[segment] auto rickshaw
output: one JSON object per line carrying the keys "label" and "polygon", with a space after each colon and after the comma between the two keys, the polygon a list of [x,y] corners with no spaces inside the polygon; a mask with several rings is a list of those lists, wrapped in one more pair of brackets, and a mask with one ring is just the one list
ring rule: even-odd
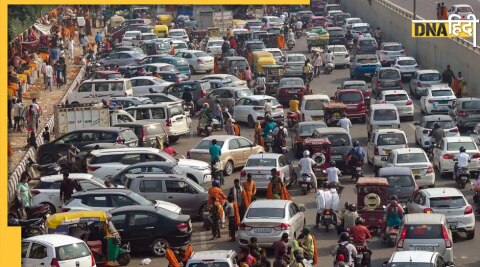
{"label": "auto rickshaw", "polygon": [[236,31],[233,31],[234,40],[235,38],[239,47],[243,47],[245,43],[245,42],[249,40],[251,36],[251,33],[247,30],[234,30]]}
{"label": "auto rickshaw", "polygon": [[140,45],[140,47],[145,54],[149,56],[151,55],[155,55],[168,54],[170,50],[170,46],[168,42],[154,42],[150,41],[152,42],[147,42]]}
{"label": "auto rickshaw", "polygon": [[360,177],[356,185],[357,195],[357,207],[359,216],[365,220],[365,226],[372,232],[379,233],[379,230],[384,227],[385,215],[384,206],[388,205],[388,194],[387,190],[389,185],[387,178],[367,177]]}
{"label": "auto rickshaw", "polygon": [[268,52],[264,51],[253,51],[255,52],[251,52],[252,56],[252,62],[249,62],[252,68],[252,72],[256,75],[258,75],[258,73],[263,73],[263,66],[266,65],[273,65],[277,64],[272,54]]}
{"label": "auto rickshaw", "polygon": [[195,39],[199,42],[207,36],[208,32],[207,30],[192,30],[189,36],[191,41],[193,42],[194,38]]}
{"label": "auto rickshaw", "polygon": [[330,102],[324,104],[324,113],[325,123],[330,127],[335,127],[343,114],[346,112],[346,108],[345,104],[337,102]]}
{"label": "auto rickshaw", "polygon": [[327,169],[330,166],[331,154],[330,150],[331,146],[331,142],[327,138],[323,137],[317,137],[312,134],[312,137],[304,139],[303,146],[304,150],[310,151],[311,158],[317,163],[313,168],[314,173],[317,178],[318,187],[320,187],[327,184],[327,177],[323,171]]}
{"label": "auto rickshaw", "polygon": [[48,234],[61,234],[73,236],[83,240],[86,242],[93,254],[97,264],[102,264],[111,261],[116,261],[122,266],[128,265],[130,261],[130,251],[129,244],[121,245],[120,235],[113,224],[110,215],[103,211],[76,211],[70,212],[57,213],[48,217],[46,224],[46,229]]}
{"label": "auto rickshaw", "polygon": [[115,15],[111,17],[109,21],[109,32],[113,32],[120,27],[120,26],[125,20],[125,18],[121,16]]}
{"label": "auto rickshaw", "polygon": [[279,82],[282,77],[283,79],[284,73],[284,66],[282,65],[265,65],[264,64],[263,69],[265,75],[266,85],[266,90],[265,94],[270,95],[274,95]]}
{"label": "auto rickshaw", "polygon": [[159,38],[163,38],[167,37],[169,30],[167,25],[155,25],[153,31],[157,36]]}
{"label": "auto rickshaw", "polygon": [[211,28],[207,28],[209,38],[210,37],[219,37],[220,31],[219,27],[209,27]]}
{"label": "auto rickshaw", "polygon": [[308,51],[310,52],[311,48],[314,47],[325,47],[329,42],[329,34],[327,30],[322,27],[314,27],[310,29],[306,32],[307,37],[307,41]]}
{"label": "auto rickshaw", "polygon": [[244,28],[246,26],[247,22],[248,21],[238,19],[234,19],[233,18],[232,23],[233,28],[240,29]]}
{"label": "auto rickshaw", "polygon": [[171,24],[173,20],[173,17],[170,15],[165,14],[163,15],[158,15],[157,17],[159,26],[160,25],[165,25],[169,27]]}

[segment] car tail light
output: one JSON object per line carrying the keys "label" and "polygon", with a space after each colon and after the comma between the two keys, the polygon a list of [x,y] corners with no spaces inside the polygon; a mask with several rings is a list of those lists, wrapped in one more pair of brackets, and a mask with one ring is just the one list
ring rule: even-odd
{"label": "car tail light", "polygon": [[38,195],[40,192],[41,191],[37,190],[34,189],[32,190],[31,191],[32,196]]}
{"label": "car tail light", "polygon": [[467,116],[467,113],[464,111],[460,111],[458,114],[458,116],[463,117]]}
{"label": "car tail light", "polygon": [[445,154],[444,156],[443,154],[443,159],[451,160],[455,157],[453,155],[449,154]]}
{"label": "car tail light", "polygon": [[380,86],[381,84],[380,80],[377,80],[377,86]]}
{"label": "car tail light", "polygon": [[325,215],[330,215],[331,211],[330,213],[330,210],[326,210],[325,213]]}
{"label": "car tail light", "polygon": [[187,153],[187,159],[191,159],[191,155],[189,150]]}
{"label": "car tail light", "polygon": [[52,266],[50,267],[60,267],[60,265],[57,259],[55,258],[54,257],[51,261],[50,265]]}
{"label": "car tail light", "polygon": [[449,131],[451,132],[459,132],[459,129],[458,128],[454,128]]}
{"label": "car tail light", "polygon": [[93,253],[91,253],[90,257],[91,255],[91,267],[97,266],[96,265],[95,259]]}
{"label": "car tail light", "polygon": [[122,140],[121,136],[118,136],[116,140],[117,143],[119,144],[123,144],[123,138]]}
{"label": "car tail light", "polygon": [[166,125],[167,127],[171,127],[172,125],[172,120],[171,119],[167,119],[166,121]]}
{"label": "car tail light", "polygon": [[480,153],[477,153],[473,154],[471,158],[474,159],[480,158]]}
{"label": "car tail light", "polygon": [[283,109],[283,105],[280,104],[276,106],[276,108]]}
{"label": "car tail light", "polygon": [[413,103],[414,102],[410,99],[409,99],[406,104],[407,105],[412,105]]}
{"label": "car tail light", "polygon": [[252,226],[250,226],[244,223],[242,223],[239,225],[239,229],[242,230],[250,231],[252,228]]}
{"label": "car tail light", "polygon": [[403,248],[404,241],[406,237],[406,231],[407,231],[406,227],[403,227],[402,232],[401,232],[399,240],[397,244],[397,248]]}
{"label": "car tail light", "polygon": [[72,209],[68,208],[62,208],[61,211],[64,212],[68,212]]}
{"label": "car tail light", "polygon": [[179,231],[182,232],[187,233],[188,231],[189,225],[186,223],[181,223],[176,226]]}
{"label": "car tail light", "polygon": [[279,225],[274,227],[275,230],[277,231],[288,230],[290,227],[290,225],[285,223],[283,223]]}
{"label": "car tail light", "polygon": [[473,209],[471,205],[469,205],[465,208],[464,213],[465,214],[472,214],[473,213]]}
{"label": "car tail light", "polygon": [[246,171],[245,170],[241,170],[240,175],[241,176],[246,176]]}
{"label": "car tail light", "polygon": [[263,110],[263,107],[259,106],[255,106],[254,108],[253,106],[253,110],[258,111],[259,110]]}
{"label": "car tail light", "polygon": [[429,208],[424,208],[423,211],[424,213],[429,214],[433,213],[433,209]]}
{"label": "car tail light", "polygon": [[205,98],[206,96],[206,91],[203,89],[202,88],[201,94],[201,98]]}
{"label": "car tail light", "polygon": [[95,171],[99,169],[100,168],[102,167],[99,166],[89,166],[87,167],[88,171]]}
{"label": "car tail light", "polygon": [[417,82],[417,87],[422,87],[422,86],[421,82]]}
{"label": "car tail light", "polygon": [[147,132],[146,128],[142,128],[141,138],[143,142],[146,142],[147,136]]}
{"label": "car tail light", "polygon": [[434,102],[431,98],[430,100],[429,98],[428,103],[434,103]]}
{"label": "car tail light", "polygon": [[302,113],[302,121],[305,121],[305,115],[306,114]]}
{"label": "car tail light", "polygon": [[377,156],[379,155],[379,151],[377,146],[375,146],[374,149],[374,155],[378,155]]}
{"label": "car tail light", "polygon": [[197,63],[200,64],[204,64],[202,60],[201,59],[197,59]]}
{"label": "car tail light", "polygon": [[446,228],[445,226],[442,226],[442,231],[443,237],[445,241],[445,244],[446,248],[451,248],[452,246],[452,241],[451,241]]}
{"label": "car tail light", "polygon": [[180,81],[180,79],[178,77],[176,80],[176,83],[179,83]]}
{"label": "car tail light", "polygon": [[427,171],[427,173],[433,173],[434,171],[433,166],[431,165],[429,165]]}

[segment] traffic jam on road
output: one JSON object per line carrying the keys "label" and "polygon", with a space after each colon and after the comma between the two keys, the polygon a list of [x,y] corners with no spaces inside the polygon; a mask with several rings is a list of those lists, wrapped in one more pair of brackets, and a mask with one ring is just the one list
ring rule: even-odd
{"label": "traffic jam on road", "polygon": [[478,266],[475,247],[476,216],[480,207],[480,141],[480,98],[466,97],[462,77],[447,66],[442,70],[431,69],[412,57],[400,42],[385,39],[381,27],[368,25],[368,20],[343,11],[339,1],[312,0],[310,6],[217,7],[187,14],[161,13],[151,7],[130,7],[127,11],[115,10],[96,48],[85,54],[85,78],[55,110],[54,140],[38,147],[35,162],[28,163],[37,167],[29,195],[16,197],[12,214],[22,229],[22,266],[95,266],[101,264],[204,267],[209,266],[352,266],[427,267]]}

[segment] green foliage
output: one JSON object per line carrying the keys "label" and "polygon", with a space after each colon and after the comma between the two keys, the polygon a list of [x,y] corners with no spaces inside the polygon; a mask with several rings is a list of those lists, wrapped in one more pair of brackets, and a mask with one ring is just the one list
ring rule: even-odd
{"label": "green foliage", "polygon": [[52,10],[55,6],[47,5],[10,5],[8,8],[8,42],[14,39],[17,35],[22,33],[33,25],[35,21],[39,18]]}

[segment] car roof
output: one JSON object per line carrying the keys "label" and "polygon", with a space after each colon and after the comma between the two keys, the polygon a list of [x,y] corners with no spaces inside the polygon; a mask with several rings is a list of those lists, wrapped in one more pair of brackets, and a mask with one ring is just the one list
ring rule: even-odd
{"label": "car roof", "polygon": [[341,133],[348,134],[350,137],[350,133],[345,129],[341,127],[329,127],[325,128],[318,128],[314,130],[320,134],[324,134],[337,133]]}
{"label": "car roof", "polygon": [[196,260],[215,259],[227,259],[231,257],[235,254],[235,250],[210,250],[206,251],[201,251],[193,252],[192,257],[191,255],[190,260]]}
{"label": "car roof", "polygon": [[303,98],[304,100],[319,99],[323,100],[327,100],[329,101],[330,99],[328,95],[322,94],[313,94],[311,95],[304,95]]}
{"label": "car roof", "polygon": [[337,93],[339,94],[354,93],[362,94],[363,95],[362,91],[358,89],[350,88],[352,89],[342,89],[342,90]]}
{"label": "car roof", "polygon": [[[154,66],[159,67],[171,65],[172,64],[166,63],[148,63],[144,65],[147,66]],[[145,76],[148,77],[153,77],[151,76]],[[143,75],[142,77],[144,77]]]}
{"label": "car roof", "polygon": [[[93,175],[85,173],[70,173],[69,176],[70,179],[77,180],[91,180],[93,177]],[[63,174],[55,174],[57,175],[44,176],[39,179],[43,182],[54,182],[63,180]]]}
{"label": "car roof", "polygon": [[127,195],[133,193],[131,190],[124,188],[96,188],[86,191],[82,191],[74,193],[73,196],[79,196],[90,195],[94,194],[95,195],[100,194],[104,195],[115,194],[120,194]]}
{"label": "car roof", "polygon": [[[130,79],[127,78],[116,78],[112,79],[97,79],[85,80],[81,83],[91,83],[104,82],[121,81],[125,81]],[[129,52],[131,51],[126,51]]]}
{"label": "car roof", "polygon": [[435,188],[421,189],[430,197],[435,197],[454,196],[460,196],[464,197],[464,196],[457,188],[449,187],[437,187],[439,188]]}
{"label": "car roof", "polygon": [[94,150],[90,153],[95,156],[100,156],[104,154],[120,154],[127,153],[144,152],[148,152],[157,153],[162,151],[158,149],[150,147],[128,147],[124,148],[118,148],[106,149]]}
{"label": "car roof", "polygon": [[225,74],[221,73],[223,74],[215,74],[207,75],[203,76],[202,81],[203,79],[214,78],[218,78],[216,77],[220,78],[235,77],[234,75],[229,74]]}
{"label": "car roof", "polygon": [[178,100],[177,102],[173,102],[173,101],[171,102],[163,102],[147,104],[143,104],[130,107],[124,110],[132,109],[143,108],[147,108],[164,107],[173,105],[177,105],[179,104]]}
{"label": "car roof", "polygon": [[397,109],[395,105],[388,103],[384,103],[380,104],[372,104],[370,107],[371,110],[376,109]]}
{"label": "car roof", "polygon": [[379,169],[379,171],[378,176],[380,177],[392,175],[407,175],[412,176],[412,173],[410,168],[404,167],[383,167]]}
{"label": "car roof", "polygon": [[403,60],[415,60],[415,58],[414,57],[404,56],[399,56],[401,57],[397,57],[397,59],[398,61]]}
{"label": "car roof", "polygon": [[308,121],[306,122],[300,122],[299,121],[298,126],[303,126],[318,125],[326,125],[326,123],[322,121]]}
{"label": "car roof", "polygon": [[146,178],[164,179],[169,178],[185,180],[190,178],[185,177],[185,176],[173,174],[155,173],[139,173],[137,174],[129,174],[131,175],[133,179],[148,179]]}
{"label": "car roof", "polygon": [[378,57],[374,54],[358,54],[360,55],[356,55],[355,58],[360,59],[377,59],[378,61]]}
{"label": "car roof", "polygon": [[401,43],[397,42],[383,42],[382,45],[385,46],[393,46],[402,45]]}
{"label": "car roof", "polygon": [[303,54],[299,53],[290,53],[286,55],[289,56],[300,56],[307,57]]}
{"label": "car roof", "polygon": [[352,28],[354,27],[358,27],[371,26],[367,23],[364,22],[360,23],[354,23],[352,24]]}
{"label": "car roof", "polygon": [[27,238],[22,240],[22,242],[25,241],[31,241],[40,243],[48,245],[54,247],[59,247],[67,245],[74,243],[84,243],[84,241],[80,239],[68,235],[58,234],[46,234],[42,235],[39,235]]}
{"label": "car roof", "polygon": [[431,73],[439,73],[439,71],[434,69],[424,69],[420,70],[415,71],[420,74]]}
{"label": "car roof", "polygon": [[413,153],[417,154],[418,153],[425,154],[425,152],[422,148],[414,147],[410,147],[408,148],[397,148],[392,151],[394,151],[398,154],[406,154]]}
{"label": "car roof", "polygon": [[[138,77],[134,77],[128,78],[132,80],[141,79],[153,80],[157,77],[151,76],[136,76]],[[147,64],[144,65],[149,65],[162,64],[169,65],[171,64],[163,63],[151,63]]]}
{"label": "car roof", "polygon": [[[129,211],[149,211],[154,213],[158,213],[158,210],[159,208],[154,206],[155,205],[128,205],[130,206],[125,206],[116,208],[109,211],[109,213],[113,214],[115,213]],[[166,210],[161,208],[159,209]]]}
{"label": "car roof", "polygon": [[450,86],[448,84],[442,83],[440,84],[434,84],[429,86],[429,88],[431,91],[440,90],[444,90],[448,89],[452,90]]}
{"label": "car roof", "polygon": [[378,70],[381,71],[392,70],[399,71],[397,68],[393,67],[382,67]]}
{"label": "car roof", "polygon": [[423,213],[411,213],[409,214],[405,214],[404,219],[405,223],[408,224],[442,224],[445,217],[445,215],[444,214],[436,213],[427,213],[429,214]]}
{"label": "car roof", "polygon": [[285,208],[286,205],[290,202],[292,201],[288,200],[279,200],[263,199],[261,200],[257,200],[251,203],[249,207],[250,208]]}
{"label": "car roof", "polygon": [[366,82],[362,80],[347,80],[349,81],[345,81],[344,80],[343,85],[347,85],[358,84],[366,85]]}
{"label": "car roof", "polygon": [[237,137],[238,136],[228,135],[212,135],[207,137],[206,137],[201,141],[206,140],[211,140],[216,139],[218,141],[226,141]]}
{"label": "car roof", "polygon": [[441,114],[437,114],[439,115],[432,115],[424,116],[423,119],[425,121],[453,121],[453,118],[449,115]]}
{"label": "car roof", "polygon": [[381,92],[385,95],[391,95],[402,94],[406,94],[408,95],[406,91],[402,89],[398,89],[400,90],[385,90]]}
{"label": "car roof", "polygon": [[447,136],[449,137],[444,137],[444,139],[447,143],[452,142],[474,142],[474,140],[469,136]]}
{"label": "car roof", "polygon": [[254,154],[250,155],[248,159],[264,158],[271,159],[276,159],[283,155],[282,154],[272,153],[257,153],[259,154]]}
{"label": "car roof", "polygon": [[278,51],[282,52],[282,50],[278,48],[268,48],[264,51],[270,52],[268,51]]}
{"label": "car roof", "polygon": [[246,58],[241,56],[228,56],[230,57],[225,57],[225,59],[230,60],[246,60]]}
{"label": "car roof", "polygon": [[[164,166],[171,167],[177,165],[177,163],[176,162],[162,161],[150,161],[146,162],[141,162],[134,164],[131,165],[126,168],[140,167],[155,166]],[[171,173],[170,175],[172,175]]]}
{"label": "car roof", "polygon": [[339,27],[328,27],[325,29],[330,30],[343,30],[343,28]]}
{"label": "car roof", "polygon": [[[242,97],[245,98],[253,100],[257,100],[270,99],[275,99],[277,98],[267,95],[252,95],[248,96]],[[305,96],[304,97],[305,99]]]}
{"label": "car roof", "polygon": [[379,133],[383,134],[388,133],[401,133],[405,134],[406,133],[402,130],[398,129],[376,129],[372,132],[375,133]]}
{"label": "car roof", "polygon": [[397,251],[393,253],[389,262],[394,263],[431,263],[437,252],[421,251]]}
{"label": "car roof", "polygon": [[472,97],[464,97],[456,99],[456,101],[460,102],[475,101],[480,101],[480,98]]}
{"label": "car roof", "polygon": [[160,125],[161,127],[161,123],[153,121],[147,120],[137,120],[139,121],[127,122],[115,124],[122,127],[143,126],[145,126],[154,124],[156,125]]}

